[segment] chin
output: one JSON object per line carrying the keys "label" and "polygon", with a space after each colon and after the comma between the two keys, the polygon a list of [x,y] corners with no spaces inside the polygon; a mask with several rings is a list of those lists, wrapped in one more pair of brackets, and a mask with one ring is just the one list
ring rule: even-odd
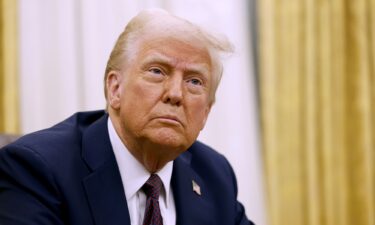
{"label": "chin", "polygon": [[153,134],[149,136],[149,140],[157,145],[165,147],[167,149],[175,149],[178,151],[184,151],[190,146],[187,141],[185,137],[181,134],[174,132],[163,131],[159,131],[159,132]]}

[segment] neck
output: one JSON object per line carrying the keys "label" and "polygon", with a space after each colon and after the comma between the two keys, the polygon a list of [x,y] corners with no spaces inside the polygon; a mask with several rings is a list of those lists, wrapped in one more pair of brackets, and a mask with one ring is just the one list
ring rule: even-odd
{"label": "neck", "polygon": [[[169,162],[173,160],[179,156],[175,152],[169,149],[164,146],[155,145],[154,143],[150,143],[146,140],[136,141],[132,141],[135,139],[130,139],[130,141],[125,139],[123,142],[131,154],[151,173],[156,173],[161,169]],[[176,154],[170,154],[174,152]]]}

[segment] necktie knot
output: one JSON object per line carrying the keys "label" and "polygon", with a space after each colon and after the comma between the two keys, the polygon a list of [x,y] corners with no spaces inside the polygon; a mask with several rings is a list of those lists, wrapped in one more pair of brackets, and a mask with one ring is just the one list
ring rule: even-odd
{"label": "necktie knot", "polygon": [[162,186],[162,182],[159,176],[153,173],[143,186],[142,189],[145,193],[147,197],[150,197],[154,199],[158,200],[160,192]]}

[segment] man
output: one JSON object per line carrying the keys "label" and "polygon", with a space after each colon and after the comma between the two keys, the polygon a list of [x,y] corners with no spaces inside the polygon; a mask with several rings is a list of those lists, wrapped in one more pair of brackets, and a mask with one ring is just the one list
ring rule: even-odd
{"label": "man", "polygon": [[145,10],[132,19],[120,36],[110,56],[105,73],[105,94],[107,102],[107,112],[101,111],[78,113],[51,128],[27,135],[0,150],[0,224],[4,225],[27,224],[40,225],[44,224],[99,225],[141,224],[216,225],[252,224],[246,217],[243,206],[236,200],[237,190],[235,175],[227,160],[209,147],[195,140],[203,128],[215,98],[215,94],[222,71],[218,53],[230,50],[230,44],[211,35],[191,23],[160,10]]}

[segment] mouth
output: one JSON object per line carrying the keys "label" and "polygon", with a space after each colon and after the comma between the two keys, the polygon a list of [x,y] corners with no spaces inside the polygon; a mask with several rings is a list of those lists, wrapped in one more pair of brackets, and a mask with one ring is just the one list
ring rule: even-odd
{"label": "mouth", "polygon": [[178,117],[171,115],[164,115],[162,116],[161,116],[154,118],[165,123],[178,125],[182,125],[183,124],[178,118]]}

